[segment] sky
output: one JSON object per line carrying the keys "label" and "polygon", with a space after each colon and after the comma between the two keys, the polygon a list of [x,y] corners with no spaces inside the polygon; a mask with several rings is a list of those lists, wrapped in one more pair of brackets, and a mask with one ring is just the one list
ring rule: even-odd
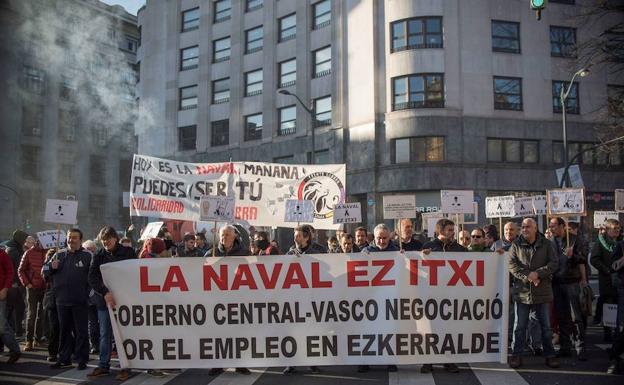
{"label": "sky", "polygon": [[124,7],[128,12],[134,15],[137,15],[137,12],[140,7],[144,5],[146,0],[101,0],[105,3],[111,5],[120,5]]}

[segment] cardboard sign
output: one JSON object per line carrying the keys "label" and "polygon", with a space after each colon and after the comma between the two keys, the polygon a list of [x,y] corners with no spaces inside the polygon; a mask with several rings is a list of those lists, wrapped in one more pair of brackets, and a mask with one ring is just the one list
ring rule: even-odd
{"label": "cardboard sign", "polygon": [[533,197],[529,196],[530,197],[516,197],[514,200],[514,208],[516,217],[521,217],[530,216],[534,215],[533,201]]}
{"label": "cardboard sign", "polygon": [[234,219],[235,205],[235,198],[228,196],[212,196],[204,195],[200,197],[200,221],[213,221],[230,222]]}
{"label": "cardboard sign", "polygon": [[498,196],[496,197],[486,197],[486,218],[515,217],[515,196]]}
{"label": "cardboard sign", "polygon": [[441,190],[441,210],[443,213],[454,214],[472,214],[474,209],[473,205],[474,197],[474,191],[470,190]]}
{"label": "cardboard sign", "polygon": [[603,226],[608,219],[612,219],[619,220],[619,216],[617,212],[613,211],[595,211],[594,214],[594,228],[599,228]]}
{"label": "cardboard sign", "polygon": [[[578,164],[574,164],[569,166],[568,171],[568,177],[572,188],[583,188],[584,184],[581,175],[580,169]],[[558,186],[561,186],[561,182],[565,168],[556,169],[556,174],[557,178]]]}
{"label": "cardboard sign", "polygon": [[618,308],[617,304],[608,304],[604,303],[603,306],[603,316],[602,320],[603,322],[603,326],[607,327],[611,327],[613,328],[617,327],[617,312]]}
{"label": "cardboard sign", "polygon": [[438,212],[432,212],[430,213],[425,213],[421,214],[424,227],[426,225],[429,237],[433,237],[435,230],[436,222],[445,217],[444,213]]}
{"label": "cardboard sign", "polygon": [[538,195],[532,197],[532,204],[535,216],[536,215],[547,215],[547,202],[546,195]]}
{"label": "cardboard sign", "polygon": [[314,218],[314,212],[313,201],[309,200],[298,200],[290,199],[286,200],[285,213],[285,222],[305,222],[309,223],[313,222]]}
{"label": "cardboard sign", "polygon": [[548,215],[554,216],[559,215],[579,215],[583,216],[586,215],[585,206],[584,189],[573,189],[559,189],[547,190],[547,199]]}
{"label": "cardboard sign", "polygon": [[37,232],[37,237],[40,243],[42,248],[47,249],[59,247],[64,247],[66,240],[66,234],[64,231],[50,230],[46,230],[48,231]]}
{"label": "cardboard sign", "polygon": [[615,192],[615,211],[618,212],[624,212],[624,189],[616,189]]}
{"label": "cardboard sign", "polygon": [[78,201],[69,200],[46,199],[46,206],[44,218],[44,222],[50,223],[74,225],[77,223],[77,213]]}
{"label": "cardboard sign", "polygon": [[388,195],[383,197],[383,219],[393,219],[412,218],[416,217],[416,204],[415,195]]}
{"label": "cardboard sign", "polygon": [[360,223],[362,220],[360,202],[352,203],[336,204],[334,207],[334,215],[333,224]]}
{"label": "cardboard sign", "polygon": [[147,224],[141,235],[140,240],[146,240],[148,239],[157,237],[158,234],[164,223],[165,222],[152,222]]}

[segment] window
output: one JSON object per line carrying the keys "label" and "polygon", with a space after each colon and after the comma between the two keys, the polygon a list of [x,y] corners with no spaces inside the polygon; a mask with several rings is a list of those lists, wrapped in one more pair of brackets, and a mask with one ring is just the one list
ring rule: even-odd
{"label": "window", "polygon": [[521,78],[494,77],[494,108],[501,110],[513,110],[522,111],[522,95]]}
{"label": "window", "polygon": [[393,78],[393,96],[392,109],[393,111],[416,108],[440,108],[444,107],[444,74],[415,74],[396,78]]}
{"label": "window", "polygon": [[279,109],[279,113],[280,125],[278,131],[278,136],[282,136],[296,133],[296,105],[289,106]]}
{"label": "window", "polygon": [[293,59],[279,63],[279,88],[287,87],[296,84],[296,59]]}
{"label": "window", "polygon": [[[624,62],[624,33],[621,28],[618,32],[617,27],[614,27],[606,33],[606,41],[605,45],[603,49],[608,53],[608,60],[613,62],[620,63]],[[621,7],[624,6],[624,3],[621,3]]]}
{"label": "window", "polygon": [[246,0],[246,12],[254,11],[263,7],[263,0]]}
{"label": "window", "polygon": [[262,50],[263,44],[263,28],[264,27],[261,26],[245,31],[246,39],[246,48],[245,53],[251,53],[256,52]]}
{"label": "window", "polygon": [[182,12],[182,27],[181,32],[185,32],[197,29],[199,28],[200,12],[199,6],[196,8],[192,9]]}
{"label": "window", "polygon": [[22,145],[21,148],[22,152],[21,157],[21,176],[27,179],[32,180],[37,180],[39,177],[40,147],[32,146],[28,146]]}
{"label": "window", "polygon": [[212,82],[212,103],[216,104],[228,102],[230,98],[230,78],[223,78],[225,79],[220,79]]}
{"label": "window", "polygon": [[216,23],[228,20],[231,18],[231,0],[218,0],[214,2],[214,15],[213,22]]}
{"label": "window", "polygon": [[28,66],[24,66],[23,70],[24,80],[24,86],[23,88],[31,92],[39,94],[43,94],[44,90],[45,75],[43,71],[39,69],[32,67]]}
{"label": "window", "polygon": [[198,58],[199,54],[199,50],[198,46],[194,46],[182,49],[181,48],[180,61],[180,69],[181,71],[185,70],[194,69],[198,67],[199,60]]}
{"label": "window", "polygon": [[[58,178],[59,182],[69,184],[74,184],[73,177],[69,171],[75,169],[76,165],[75,164],[77,158],[76,154],[72,152],[63,151],[58,153]],[[132,169],[130,165],[130,173]],[[128,187],[130,184],[128,180]]]}
{"label": "window", "polygon": [[624,86],[616,85],[607,85],[608,107],[609,114],[619,116],[624,109]]}
{"label": "window", "polygon": [[[319,150],[315,151],[315,160],[314,164],[327,164],[331,163],[330,160],[330,154],[328,149],[324,149],[326,150]],[[311,164],[311,152],[306,152],[307,164]]]}
{"label": "window", "polygon": [[317,78],[331,74],[331,46],[328,46],[315,51],[314,51],[313,55],[314,61],[314,71],[313,78]]}
{"label": "window", "polygon": [[314,19],[312,29],[319,29],[326,26],[330,25],[331,21],[331,4],[330,0],[324,0],[313,4],[313,15]]}
{"label": "window", "polygon": [[229,120],[225,120],[215,121],[211,123],[211,146],[220,146],[229,144]]}
{"label": "window", "polygon": [[231,52],[230,48],[231,46],[230,37],[219,39],[213,41],[213,62],[215,63],[228,60],[230,59],[230,52]]}
{"label": "window", "polygon": [[22,104],[22,134],[25,136],[40,136],[43,125],[43,105],[25,103],[27,104]]}
{"label": "window", "polygon": [[279,19],[279,35],[278,42],[281,42],[292,39],[296,37],[296,14],[292,14]]}
{"label": "window", "polygon": [[127,38],[126,36],[124,49],[127,51],[134,53],[136,53],[138,45],[138,40],[134,38],[128,37]]}
{"label": "window", "polygon": [[130,186],[131,182],[132,166],[132,159],[119,159],[119,182],[120,186]]}
{"label": "window", "polygon": [[262,94],[263,86],[263,69],[252,71],[245,73],[245,96],[250,96]]}
{"label": "window", "polygon": [[105,216],[106,210],[105,204],[106,200],[106,195],[90,193],[89,196],[89,214],[96,218],[101,218]]}
{"label": "window", "polygon": [[245,141],[257,140],[262,138],[263,115],[261,114],[250,115],[245,117]]}
{"label": "window", "polygon": [[295,162],[294,155],[288,155],[290,156],[285,156],[273,158],[273,163],[284,164],[296,164]]}
{"label": "window", "polygon": [[196,125],[190,126],[178,127],[178,147],[180,151],[191,150],[196,150]]}
{"label": "window", "polygon": [[493,20],[491,25],[492,33],[492,47],[493,51],[497,52],[516,53],[520,53],[520,24],[516,22],[499,21]]}
{"label": "window", "polygon": [[489,162],[525,163],[538,163],[539,159],[539,141],[535,140],[523,140],[509,139],[490,138],[488,139],[487,156]]}
{"label": "window", "polygon": [[551,56],[560,57],[569,57],[573,58],[576,57],[576,28],[550,26],[550,33]]}
{"label": "window", "polygon": [[440,136],[435,136],[431,137],[417,137],[394,139],[393,164],[413,162],[435,162],[444,161],[445,158],[444,137]]}
{"label": "window", "polygon": [[331,96],[325,96],[327,97],[319,98],[314,100],[314,104],[315,120],[314,124],[318,127],[331,125],[331,109],[332,105],[331,100]]}
{"label": "window", "polygon": [[443,48],[442,23],[442,17],[419,17],[417,18],[412,18],[391,23],[391,52],[396,52],[406,50],[422,48]]}
{"label": "window", "polygon": [[92,186],[98,186],[105,185],[106,183],[105,171],[106,159],[104,156],[98,155],[89,155],[89,178]]}
{"label": "window", "polygon": [[[76,81],[77,73],[70,71],[70,73],[63,74],[61,77],[60,89],[59,94],[60,98],[64,100],[73,100],[75,97],[77,88]],[[70,70],[67,69],[66,72]]]}
{"label": "window", "polygon": [[76,112],[74,111],[63,109],[59,109],[59,122],[58,124],[60,133],[63,139],[67,141],[71,142],[75,140],[78,116]]}
{"label": "window", "polygon": [[[578,163],[583,165],[590,166],[594,165],[599,166],[611,165],[612,166],[619,166],[623,164],[621,143],[614,144],[616,145],[600,148],[585,152],[573,163]],[[576,156],[580,151],[590,149],[598,143],[588,142],[568,142],[568,161],[571,162],[574,156]],[[553,164],[563,164],[563,142],[553,142]]]}
{"label": "window", "polygon": [[[578,83],[574,82],[571,87],[566,100],[566,112],[573,114],[579,114],[580,109],[579,104]],[[562,109],[560,97],[561,95],[562,87],[566,87],[569,86],[569,83],[560,81],[552,81],[552,93],[553,113],[561,113]]]}
{"label": "window", "polygon": [[93,143],[100,146],[104,146],[107,144],[108,140],[108,134],[107,129],[104,125],[98,124],[92,131],[92,137]]}
{"label": "window", "polygon": [[183,87],[179,89],[179,110],[185,110],[197,108],[198,100],[197,92],[198,92],[198,85],[192,85],[194,86]]}

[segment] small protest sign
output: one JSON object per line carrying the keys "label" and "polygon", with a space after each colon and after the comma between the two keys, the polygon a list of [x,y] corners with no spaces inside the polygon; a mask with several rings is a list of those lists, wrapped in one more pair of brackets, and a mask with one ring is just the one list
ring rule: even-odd
{"label": "small protest sign", "polygon": [[350,203],[336,204],[334,208],[334,218],[333,223],[336,224],[359,223],[362,221],[361,214],[361,207],[359,202],[354,203]]}
{"label": "small protest sign", "polygon": [[235,205],[235,198],[228,196],[211,196],[205,195],[200,198],[200,221],[211,221],[230,222],[234,219]]}
{"label": "small protest sign", "polygon": [[286,200],[285,213],[285,222],[304,222],[309,223],[313,222],[314,218],[314,212],[313,201],[309,200],[298,200],[290,199]]}
{"label": "small protest sign", "polygon": [[58,246],[63,247],[66,242],[66,233],[62,231],[54,230],[48,230],[46,231],[37,232],[37,237],[40,243],[42,248],[47,249],[54,248]]}
{"label": "small protest sign", "polygon": [[474,209],[473,205],[474,197],[474,191],[470,190],[441,190],[441,212],[449,214],[472,214]]}
{"label": "small protest sign", "polygon": [[586,215],[584,193],[584,189],[575,189],[569,188],[567,189],[559,189],[547,190],[547,200],[548,214],[553,216],[560,215],[579,215],[583,216]]}
{"label": "small protest sign", "polygon": [[51,223],[73,225],[77,223],[77,213],[78,201],[72,200],[67,200],[47,199],[44,218],[44,222]]}
{"label": "small protest sign", "polygon": [[414,218],[416,215],[416,204],[415,195],[387,195],[383,197],[383,219],[391,219]]}
{"label": "small protest sign", "polygon": [[514,196],[498,196],[494,197],[486,197],[486,218],[515,217],[515,200]]}

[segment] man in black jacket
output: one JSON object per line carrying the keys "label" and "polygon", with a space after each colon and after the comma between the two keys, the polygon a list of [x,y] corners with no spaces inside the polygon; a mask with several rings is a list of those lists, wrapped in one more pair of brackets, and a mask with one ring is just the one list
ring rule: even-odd
{"label": "man in black jacket", "polygon": [[82,232],[76,228],[68,230],[67,237],[67,249],[59,250],[55,255],[44,267],[49,273],[52,278],[60,329],[60,346],[58,360],[51,368],[58,369],[70,367],[73,353],[78,361],[78,370],[84,370],[89,359],[88,326],[88,304],[89,292],[88,277],[91,254],[82,248]]}
{"label": "man in black jacket", "polygon": [[[136,258],[134,250],[130,247],[122,246],[119,242],[119,237],[114,228],[107,226],[102,228],[98,236],[102,243],[103,248],[93,256],[93,261],[89,269],[88,280],[89,285],[93,288],[94,294],[91,301],[96,304],[100,329],[99,354],[99,361],[98,366],[87,376],[91,378],[104,376],[109,374],[112,343],[112,328],[107,306],[115,307],[115,302],[112,294],[104,284],[100,268],[103,264]],[[130,369],[122,369],[116,378],[124,382],[130,375]]]}
{"label": "man in black jacket", "polygon": [[406,218],[400,220],[400,241],[402,245],[402,249],[406,251],[418,251],[422,250],[423,244],[418,240],[413,237],[413,223],[411,219]]}
{"label": "man in black jacket", "polygon": [[9,324],[15,332],[16,337],[21,337],[24,333],[23,321],[25,313],[25,299],[26,289],[21,283],[18,276],[18,268],[20,264],[23,253],[25,252],[24,245],[29,234],[19,229],[13,232],[12,237],[6,244],[6,252],[9,256],[13,265],[13,283],[7,294],[7,306],[6,313]]}
{"label": "man in black jacket", "polygon": [[467,251],[467,249],[454,241],[455,227],[454,221],[442,218],[436,224],[436,228],[437,238],[425,243],[422,248],[424,252],[426,250],[428,252],[432,251],[437,252],[442,251],[463,252]]}

